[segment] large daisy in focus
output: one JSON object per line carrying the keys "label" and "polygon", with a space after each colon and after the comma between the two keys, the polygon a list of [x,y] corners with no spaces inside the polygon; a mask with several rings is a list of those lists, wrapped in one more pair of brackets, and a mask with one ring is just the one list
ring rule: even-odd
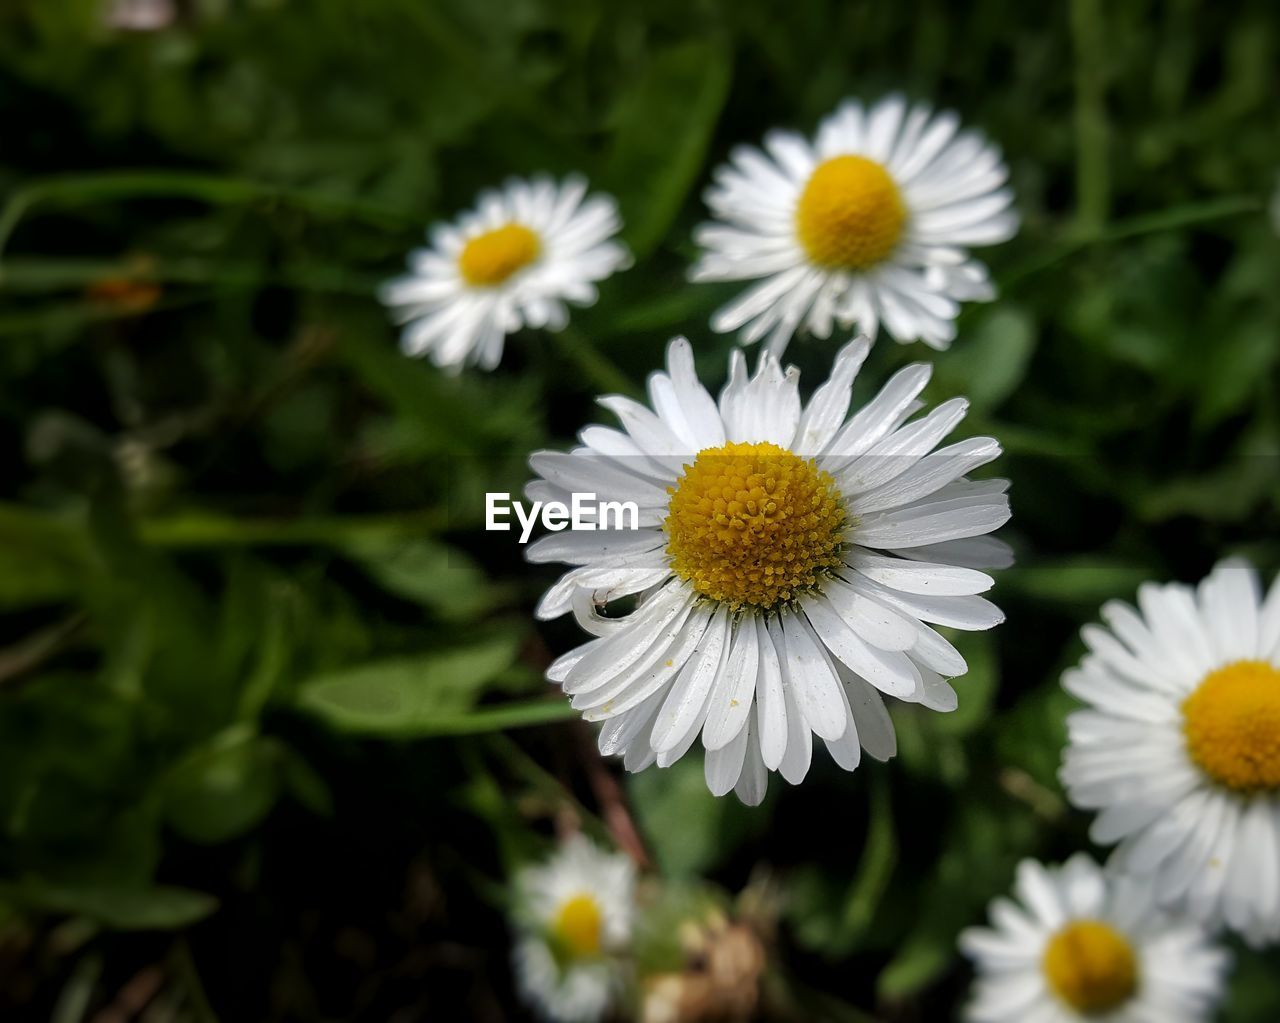
{"label": "large daisy in focus", "polygon": [[[1006,545],[985,537],[1009,517],[1005,480],[968,481],[965,474],[999,455],[998,442],[983,436],[934,449],[962,421],[968,402],[955,398],[914,420],[931,367],[919,363],[899,371],[873,400],[850,418],[851,387],[870,345],[861,338],[839,352],[830,379],[802,406],[797,373],[766,352],[752,378],[737,350],[718,404],[696,379],[690,345],[681,338],[669,345],[667,370],[649,377],[650,408],[621,396],[600,399],[621,420],[622,430],[593,425],[581,433],[582,446],[569,453],[538,452],[530,463],[541,478],[527,487],[531,499],[569,502],[574,491],[638,506],[638,528],[558,532],[530,545],[529,559],[575,565],[543,598],[537,614],[548,619],[570,611],[596,638],[557,660],[548,672],[589,720],[605,723],[598,742],[603,753],[622,755],[628,770],[671,765],[701,739],[708,785],[717,796],[733,789],[750,805],[763,799],[768,770],[798,784],[809,770],[814,735],[848,771],[857,767],[862,750],[883,761],[895,753],[895,737],[881,693],[944,712],[956,707],[956,694],[945,679],[965,672],[964,658],[930,625],[986,630],[1003,619],[998,609],[981,595],[993,582],[980,568],[1008,563]],[[601,613],[605,604],[634,594],[634,611],[618,617]]]}
{"label": "large daisy in focus", "polygon": [[614,199],[604,195],[586,196],[587,184],[575,176],[559,184],[545,178],[509,180],[500,190],[482,192],[475,207],[450,224],[436,224],[429,233],[431,245],[409,254],[409,273],[384,285],[379,294],[397,323],[403,323],[402,349],[411,356],[427,355],[439,366],[455,371],[468,362],[490,370],[499,363],[506,336],[525,327],[560,330],[568,323],[568,304],[591,305],[597,298],[596,284],[629,264],[629,253],[614,237],[622,225]]}
{"label": "large daisy in focus", "polygon": [[569,840],[546,864],[525,868],[516,878],[516,919],[518,934],[514,955],[517,984],[523,997],[545,1018],[560,1023],[594,1023],[604,1017],[616,1000],[622,981],[616,956],[628,945],[633,927],[635,878],[632,864],[624,855],[604,853],[580,835]]}
{"label": "large daisy in focus", "polygon": [[1008,173],[998,150],[973,131],[961,131],[957,115],[907,103],[894,94],[868,108],[851,99],[823,122],[813,142],[792,131],[773,131],[764,138],[764,151],[743,145],[732,151],[729,164],[718,169],[705,199],[717,222],[701,225],[695,237],[705,251],[690,273],[698,281],[750,280],[759,282],[715,314],[711,324],[718,333],[740,330],[744,345],[766,338],[770,350],[779,356],[799,328],[826,339],[835,327],[856,328],[874,338],[881,324],[898,342],[922,341],[934,348],[945,349],[954,338],[959,302],[994,298],[985,266],[969,257],[968,247],[1005,241],[1015,233],[1018,221],[1006,183]]}
{"label": "large daisy in focus", "polygon": [[964,1017],[972,1023],[1197,1023],[1210,1019],[1222,996],[1228,959],[1199,926],[1159,911],[1151,881],[1105,874],[1088,856],[1078,854],[1058,869],[1027,860],[1019,865],[1015,889],[1016,901],[1000,897],[991,904],[991,928],[974,928],[961,933],[960,948],[973,960],[977,974],[974,995]]}
{"label": "large daisy in focus", "polygon": [[1089,625],[1081,633],[1090,653],[1062,678],[1064,687],[1091,707],[1071,714],[1061,779],[1075,805],[1100,811],[1091,831],[1095,842],[1119,842],[1114,858],[1117,869],[1152,878],[1160,898],[1210,925],[1225,923],[1256,944],[1280,940],[1280,585],[1273,585],[1264,602],[1256,572],[1245,562],[1230,560],[1219,564],[1199,586],[1145,584],[1138,592],[1138,610],[1118,601],[1104,605],[1101,612],[1110,629]]}

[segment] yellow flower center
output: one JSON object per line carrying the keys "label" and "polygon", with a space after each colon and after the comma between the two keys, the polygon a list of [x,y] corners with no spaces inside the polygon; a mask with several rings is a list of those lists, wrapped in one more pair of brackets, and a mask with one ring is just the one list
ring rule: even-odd
{"label": "yellow flower center", "polygon": [[1265,661],[1240,660],[1210,673],[1183,703],[1183,728],[1190,756],[1208,776],[1220,784],[1241,792],[1274,791],[1280,788],[1280,670]]}
{"label": "yellow flower center", "polygon": [[565,951],[575,958],[584,958],[599,955],[601,948],[602,914],[598,903],[594,897],[584,892],[567,899],[561,906],[551,927],[555,939]]}
{"label": "yellow flower center", "polygon": [[885,260],[900,239],[906,216],[906,209],[894,180],[881,164],[861,156],[845,155],[826,160],[814,170],[799,199],[795,215],[798,237],[813,263],[827,268],[866,269]]}
{"label": "yellow flower center", "polygon": [[534,261],[540,254],[541,244],[537,234],[523,225],[511,223],[476,236],[467,242],[458,258],[459,271],[466,282],[474,286],[494,286],[502,283],[517,271]]}
{"label": "yellow flower center", "polygon": [[1042,967],[1050,989],[1072,1008],[1085,1015],[1103,1015],[1130,999],[1137,989],[1138,971],[1136,958],[1129,942],[1107,924],[1093,920],[1078,920],[1068,924],[1052,937],[1043,956]]}
{"label": "yellow flower center", "polygon": [[730,443],[700,452],[674,486],[664,527],[669,538],[666,550],[675,573],[703,595],[737,608],[745,604],[767,609],[817,584],[820,574],[841,565],[846,513],[834,479],[813,462],[771,443]]}

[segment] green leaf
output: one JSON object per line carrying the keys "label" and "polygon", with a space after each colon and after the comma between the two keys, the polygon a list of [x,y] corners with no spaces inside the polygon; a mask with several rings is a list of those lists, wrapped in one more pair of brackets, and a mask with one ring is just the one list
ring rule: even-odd
{"label": "green leaf", "polygon": [[457,620],[472,619],[492,605],[493,595],[484,575],[472,560],[460,551],[430,539],[403,539],[387,538],[364,541],[347,547],[345,552],[376,581],[391,593],[426,606],[442,618]]}
{"label": "green leaf", "polygon": [[212,844],[229,840],[248,832],[264,818],[276,801],[280,789],[281,759],[274,741],[257,736],[242,727],[236,727],[217,737],[208,745],[192,753],[169,774],[163,786],[166,816],[171,826],[190,841]]}
{"label": "green leaf", "polygon": [[1223,1023],[1252,1023],[1280,1018],[1280,987],[1276,983],[1276,965],[1273,950],[1259,951],[1239,947],[1233,950],[1234,960],[1227,1002],[1220,1017]]}
{"label": "green leaf", "polygon": [[996,751],[1003,766],[1023,770],[1043,791],[1044,795],[1051,799],[1060,791],[1057,776],[1067,735],[1065,720],[1068,714],[1080,706],[1056,679],[1041,686],[1024,697],[1009,711],[1000,717],[996,730]]}
{"label": "green leaf", "polygon": [[989,719],[990,711],[1000,684],[1000,669],[995,639],[991,632],[963,633],[948,631],[947,637],[966,660],[969,670],[962,676],[950,681],[958,694],[958,705],[953,712],[942,714],[933,714],[926,718],[938,734],[959,737],[966,737]]}
{"label": "green leaf", "polygon": [[895,954],[876,982],[882,999],[904,998],[929,984],[945,970],[956,957],[956,938],[960,930],[981,920],[983,909],[992,893],[1007,891],[1016,861],[1036,851],[1039,824],[1028,812],[1009,804],[1008,800],[982,793],[974,786],[957,806],[952,820],[940,837],[942,852],[931,875],[909,879],[909,897],[917,904],[910,929]]}
{"label": "green leaf", "polygon": [[0,608],[16,608],[71,598],[78,591],[92,565],[92,550],[84,531],[47,515],[43,515],[17,506],[3,505],[0,509]]}
{"label": "green leaf", "polygon": [[666,877],[689,877],[704,874],[716,865],[753,828],[766,826],[766,818],[759,809],[748,810],[733,796],[717,798],[707,790],[701,757],[686,756],[666,769],[650,769],[629,777],[629,791],[641,831],[650,839],[652,851]]}
{"label": "green leaf", "polygon": [[882,774],[872,781],[870,809],[865,840],[852,882],[847,884],[843,871],[835,873],[816,864],[804,864],[791,875],[788,886],[787,913],[798,941],[830,958],[846,956],[862,943],[885,896],[897,864],[898,848],[892,805],[887,782]]}
{"label": "green leaf", "polygon": [[649,254],[664,237],[702,168],[703,161],[717,118],[727,96],[731,75],[731,52],[721,41],[711,39],[686,42],[657,53],[647,70],[622,99],[614,125],[617,142],[604,175],[604,184],[618,198],[624,221],[623,237],[639,259]]}
{"label": "green leaf", "polygon": [[1092,614],[1098,606],[1110,599],[1132,600],[1137,588],[1152,575],[1149,567],[1118,562],[1112,559],[1090,555],[1080,555],[1027,565],[1018,565],[1000,574],[1001,589],[1035,601],[1073,606]]}
{"label": "green leaf", "polygon": [[945,968],[954,954],[953,943],[949,934],[941,930],[919,929],[899,949],[890,963],[879,975],[877,987],[880,997],[886,999],[899,999],[916,991],[925,986]]}
{"label": "green leaf", "polygon": [[1266,385],[1280,352],[1275,325],[1268,321],[1256,321],[1241,326],[1224,338],[1216,339],[1211,353],[1204,359],[1192,384],[1196,402],[1196,424],[1203,428],[1215,424],[1231,415],[1243,412],[1250,395]]}
{"label": "green leaf", "polygon": [[[472,646],[445,652],[373,662],[321,676],[302,686],[300,705],[341,729],[367,734],[408,737],[455,733],[466,728],[483,687],[514,662],[519,634],[510,632],[490,637]],[[484,712],[497,713],[500,707]]]}
{"label": "green leaf", "polygon": [[328,817],[333,815],[333,799],[328,785],[318,772],[295,750],[290,747],[282,745],[282,778],[290,794],[300,803],[313,813],[320,816]]}
{"label": "green leaf", "polygon": [[0,897],[29,910],[86,917],[112,928],[122,930],[167,930],[185,927],[210,915],[217,907],[217,900],[210,895],[181,887],[159,886],[130,888],[113,885],[57,883],[35,878],[25,878],[18,881],[0,884]]}
{"label": "green leaf", "polygon": [[975,412],[990,412],[999,407],[1017,388],[1025,377],[1035,348],[1036,338],[1034,319],[1026,309],[1011,305],[1001,305],[984,312],[971,326],[963,330],[953,346],[936,357],[935,366],[940,387],[950,393],[966,394]]}

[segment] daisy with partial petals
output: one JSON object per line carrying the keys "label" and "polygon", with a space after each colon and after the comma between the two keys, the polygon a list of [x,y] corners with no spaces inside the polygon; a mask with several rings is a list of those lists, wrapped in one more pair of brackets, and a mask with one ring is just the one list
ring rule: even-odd
{"label": "daisy with partial petals", "polygon": [[629,252],[614,237],[622,226],[615,200],[603,194],[588,196],[586,181],[572,176],[560,184],[543,178],[509,180],[500,190],[482,192],[474,209],[461,215],[454,224],[436,224],[429,233],[431,246],[411,252],[409,273],[384,285],[380,294],[395,321],[404,325],[401,342],[406,355],[428,355],[438,366],[455,371],[470,362],[491,370],[499,363],[506,336],[525,327],[561,330],[568,323],[568,305],[591,306],[598,296],[595,284],[630,264]]}
{"label": "daisy with partial petals", "polygon": [[1138,592],[1138,609],[1114,600],[1101,608],[1108,627],[1088,626],[1081,633],[1089,651],[1078,668],[1063,675],[1063,687],[1090,706],[1068,717],[1069,739],[1060,776],[1073,803],[1099,812],[1091,831],[1095,842],[1119,844],[1113,857],[1116,868],[1151,879],[1161,899],[1208,925],[1227,924],[1254,945],[1280,941],[1280,583],[1273,584],[1264,600],[1256,571],[1241,560],[1221,562],[1199,586],[1145,584]]}
{"label": "daisy with partial petals", "polygon": [[514,954],[517,984],[524,998],[545,1018],[559,1023],[596,1023],[614,1006],[622,981],[617,955],[626,949],[633,931],[635,871],[627,856],[603,852],[580,835],[569,840],[545,865],[525,868],[516,878],[518,936]]}
{"label": "daisy with partial petals", "polygon": [[891,95],[868,107],[850,99],[823,122],[812,142],[795,132],[773,131],[764,138],[764,151],[746,145],[735,148],[704,197],[716,221],[700,226],[695,238],[705,250],[690,274],[694,281],[759,281],[713,316],[712,326],[718,333],[740,330],[743,345],[766,339],[770,350],[780,356],[793,334],[802,329],[824,339],[836,328],[854,328],[874,338],[881,324],[899,343],[920,340],[934,348],[945,349],[955,337],[955,319],[962,301],[987,301],[995,296],[984,265],[969,257],[968,247],[1007,241],[1017,229],[1007,171],[998,150],[973,131],[961,130],[957,116]]}
{"label": "daisy with partial petals", "polygon": [[1027,859],[1018,866],[1014,900],[1001,897],[991,903],[991,928],[972,928],[960,934],[960,948],[973,960],[977,976],[973,998],[964,1016],[971,1023],[1201,1023],[1210,1019],[1222,997],[1228,958],[1198,925],[1160,912],[1151,881],[1107,874],[1087,855],[1079,854],[1057,869]]}
{"label": "daisy with partial petals", "polygon": [[[815,735],[847,771],[857,767],[863,750],[882,761],[895,753],[895,738],[882,693],[944,712],[956,707],[956,694],[946,680],[967,670],[957,650],[930,625],[986,630],[1003,619],[998,609],[980,595],[994,580],[979,569],[1008,563],[1008,548],[987,535],[1009,516],[1005,480],[969,481],[965,474],[998,456],[998,442],[984,436],[936,448],[966,414],[967,402],[956,398],[915,419],[931,367],[917,363],[898,372],[873,400],[850,417],[851,388],[870,345],[861,338],[839,352],[830,379],[803,405],[796,372],[766,353],[750,378],[741,351],[732,353],[729,380],[717,402],[696,379],[689,343],[679,338],[668,349],[667,370],[648,379],[651,408],[619,395],[600,400],[621,422],[622,430],[593,425],[581,433],[582,446],[569,453],[537,452],[530,463],[540,478],[526,488],[530,499],[570,502],[572,492],[593,493],[600,502],[634,502],[639,527],[560,532],[541,538],[527,549],[530,560],[574,565],[544,597],[536,613],[549,619],[571,611],[595,639],[558,659],[548,672],[589,720],[605,723],[598,740],[602,753],[622,755],[628,770],[670,765],[701,741],[710,791],[760,803],[770,770],[796,785],[809,770]],[[604,606],[620,597],[634,598],[631,613],[611,617]]]}

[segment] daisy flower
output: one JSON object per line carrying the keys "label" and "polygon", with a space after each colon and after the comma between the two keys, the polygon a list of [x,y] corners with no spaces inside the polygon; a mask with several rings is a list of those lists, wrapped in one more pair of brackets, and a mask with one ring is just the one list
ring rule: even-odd
{"label": "daisy flower", "polygon": [[1247,563],[1228,559],[1197,586],[1145,584],[1138,592],[1138,610],[1118,601],[1103,605],[1102,616],[1110,628],[1090,625],[1081,633],[1089,651],[1078,667],[1063,675],[1063,687],[1090,706],[1068,716],[1069,740],[1060,777],[1073,803],[1100,812],[1091,829],[1095,842],[1119,842],[1114,858],[1116,868],[1151,878],[1163,901],[1210,925],[1227,924],[1255,944],[1280,940],[1280,585],[1273,585],[1264,602],[1256,572]]}
{"label": "daisy flower", "polygon": [[1100,1020],[1109,1023],[1197,1023],[1208,1019],[1222,996],[1228,959],[1199,926],[1159,911],[1152,885],[1146,880],[1107,874],[1089,857],[1080,853],[1058,869],[1026,859],[1018,867],[1015,889],[1016,901],[997,897],[990,909],[991,928],[972,928],[960,934],[960,949],[973,960],[977,974],[974,996],[964,1017],[972,1023],[1069,1023]]}
{"label": "daisy flower", "polygon": [[[718,796],[734,789],[748,805],[763,799],[768,770],[796,785],[808,773],[815,734],[847,771],[857,767],[862,750],[881,761],[895,754],[895,736],[880,693],[944,712],[956,707],[956,694],[945,679],[966,672],[964,658],[929,625],[986,630],[1003,619],[998,609],[980,595],[994,580],[979,569],[1008,563],[1008,547],[985,536],[1009,518],[1005,480],[968,481],[964,474],[999,455],[998,442],[984,436],[933,450],[963,418],[968,403],[958,397],[913,420],[931,367],[919,363],[899,371],[873,400],[849,418],[851,387],[870,346],[864,337],[841,349],[830,379],[802,407],[797,373],[766,352],[751,378],[737,349],[731,356],[729,380],[717,403],[696,379],[690,345],[682,338],[670,343],[666,371],[650,375],[651,408],[621,396],[600,399],[621,421],[622,431],[594,425],[581,432],[582,446],[570,453],[534,453],[529,498],[569,502],[573,492],[596,494],[599,501],[636,504],[636,528],[565,531],[542,537],[527,549],[530,560],[574,565],[543,598],[536,613],[549,619],[570,611],[596,638],[558,659],[548,671],[589,721],[605,722],[598,741],[603,754],[621,754],[628,770],[671,765],[702,738],[708,787]],[[600,613],[609,601],[634,595],[634,610],[620,617]]]}
{"label": "daisy flower", "polygon": [[780,356],[794,333],[802,327],[818,338],[829,338],[834,327],[856,327],[874,338],[881,323],[898,342],[920,341],[941,350],[954,339],[959,302],[994,298],[985,266],[970,258],[966,247],[1005,241],[1017,231],[1011,191],[1004,186],[1008,173],[998,150],[973,131],[961,131],[957,116],[890,95],[867,109],[858,101],[848,100],[821,124],[814,142],[787,130],[767,134],[763,149],[737,146],[704,197],[716,221],[699,227],[695,238],[705,251],[690,273],[695,281],[760,281],[714,315],[711,326],[718,332],[741,331],[743,345],[765,338],[771,351]]}
{"label": "daisy flower", "polygon": [[482,192],[474,209],[461,215],[454,224],[436,224],[429,232],[431,247],[414,250],[409,257],[410,273],[383,285],[380,296],[396,322],[405,325],[400,343],[408,356],[429,355],[437,365],[455,371],[469,361],[491,370],[500,360],[506,336],[525,327],[561,330],[568,322],[567,302],[586,307],[598,298],[595,284],[630,264],[627,249],[613,239],[622,225],[614,199],[601,194],[586,197],[587,183],[577,176],[558,184],[546,178],[508,180],[501,190]]}
{"label": "daisy flower", "polygon": [[632,932],[635,877],[631,862],[624,855],[604,853],[581,836],[574,836],[544,865],[524,868],[516,878],[518,936],[514,956],[517,985],[525,1000],[545,1018],[560,1023],[591,1023],[602,1018],[613,1004],[621,984],[616,954],[626,948]]}

